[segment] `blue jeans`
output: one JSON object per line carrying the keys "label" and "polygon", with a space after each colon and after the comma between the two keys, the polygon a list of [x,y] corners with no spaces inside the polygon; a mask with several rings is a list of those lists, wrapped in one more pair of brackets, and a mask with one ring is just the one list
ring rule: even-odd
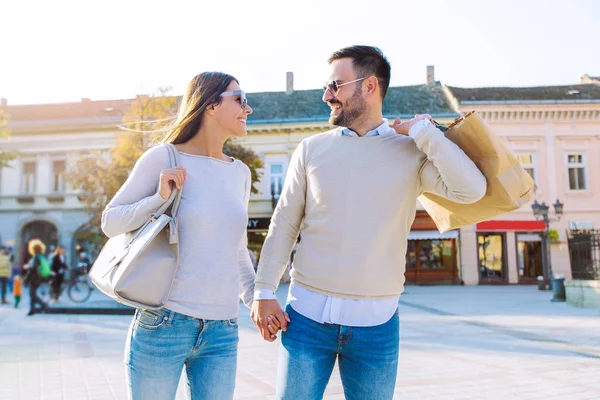
{"label": "blue jeans", "polygon": [[237,318],[228,320],[203,320],[164,309],[159,311],[137,310],[129,330],[125,351],[125,360],[130,399],[136,400],[157,399],[163,400],[175,399],[178,384],[184,365],[186,370],[188,397],[194,400],[213,399],[232,399],[234,394],[237,360],[238,330]]}
{"label": "blue jeans", "polygon": [[291,320],[287,332],[282,333],[277,382],[277,399],[304,400],[322,399],[337,358],[346,400],[381,400],[392,399],[397,375],[399,347],[399,317],[397,312],[389,321],[381,325],[370,327],[352,327],[334,324],[320,324],[298,313],[288,304],[286,308]]}

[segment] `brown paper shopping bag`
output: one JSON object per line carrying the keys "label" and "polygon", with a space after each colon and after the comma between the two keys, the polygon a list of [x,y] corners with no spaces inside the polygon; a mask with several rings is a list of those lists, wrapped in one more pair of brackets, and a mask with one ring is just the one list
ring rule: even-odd
{"label": "brown paper shopping bag", "polygon": [[445,133],[446,137],[462,149],[465,153],[476,165],[487,179],[487,190],[485,196],[477,202],[472,204],[459,204],[433,194],[425,193],[419,197],[421,203],[442,233],[449,230],[473,224],[518,209],[534,197],[536,187],[534,181],[521,165],[512,151],[508,149],[494,133],[480,115],[475,112],[470,112],[450,125]]}

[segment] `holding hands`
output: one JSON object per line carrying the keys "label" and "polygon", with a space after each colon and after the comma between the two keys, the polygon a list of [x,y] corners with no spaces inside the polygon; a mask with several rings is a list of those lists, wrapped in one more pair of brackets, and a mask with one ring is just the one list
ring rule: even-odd
{"label": "holding hands", "polygon": [[251,317],[258,329],[264,340],[271,342],[277,339],[277,333],[280,329],[285,332],[290,321],[289,315],[283,311],[277,300],[255,300],[253,303],[251,313]]}

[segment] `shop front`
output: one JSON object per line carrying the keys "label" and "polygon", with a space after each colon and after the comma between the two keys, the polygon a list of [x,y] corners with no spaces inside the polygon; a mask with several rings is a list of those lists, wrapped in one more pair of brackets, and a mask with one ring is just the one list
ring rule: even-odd
{"label": "shop front", "polygon": [[248,241],[248,249],[253,253],[256,260],[258,262],[263,245],[268,232],[269,227],[271,218],[269,217],[251,217],[248,221],[247,229]]}
{"label": "shop front", "polygon": [[543,257],[545,249],[543,238],[544,226],[543,221],[527,220],[490,220],[476,224],[477,256],[480,284],[507,284],[511,283],[526,284],[535,284],[538,276],[543,275]]}
{"label": "shop front", "polygon": [[459,283],[457,250],[458,246],[458,231],[454,230],[440,234],[427,212],[418,212],[408,237],[406,260],[406,270],[405,275],[407,283],[422,285],[431,284],[455,284]]}

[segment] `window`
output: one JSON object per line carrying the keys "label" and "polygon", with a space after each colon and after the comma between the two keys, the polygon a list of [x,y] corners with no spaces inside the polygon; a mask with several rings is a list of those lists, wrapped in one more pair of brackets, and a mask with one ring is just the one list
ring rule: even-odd
{"label": "window", "polygon": [[64,180],[65,174],[66,164],[64,160],[57,160],[53,162],[53,172],[52,191],[55,193],[64,193]]}
{"label": "window", "polygon": [[283,164],[270,164],[270,176],[271,194],[278,198],[281,193],[284,179],[283,172]]}
{"label": "window", "polygon": [[533,154],[520,154],[519,156],[518,154],[518,159],[521,164],[525,170],[529,173],[533,180],[535,181],[535,169],[534,158]]}
{"label": "window", "polygon": [[22,185],[21,190],[22,194],[34,194],[35,190],[36,161],[29,161],[23,163],[23,170]]}
{"label": "window", "polygon": [[586,190],[585,173],[584,158],[582,154],[572,154],[567,156],[568,165],[569,185],[569,190]]}
{"label": "window", "polygon": [[495,233],[477,233],[478,253],[478,262],[480,279],[480,283],[491,283],[494,281],[505,281],[506,277],[505,273],[504,250],[504,238],[503,234]]}

